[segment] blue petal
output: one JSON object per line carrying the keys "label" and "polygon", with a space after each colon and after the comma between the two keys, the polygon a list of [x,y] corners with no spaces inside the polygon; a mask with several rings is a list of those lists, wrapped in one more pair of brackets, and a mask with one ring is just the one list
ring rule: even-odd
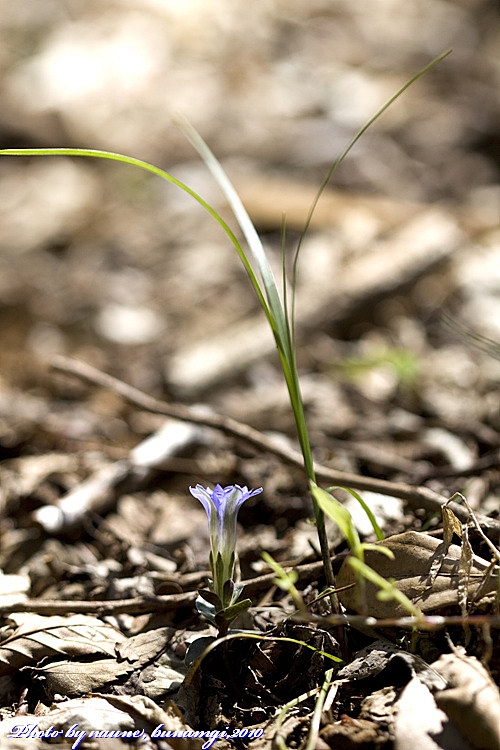
{"label": "blue petal", "polygon": [[197,484],[196,487],[190,487],[189,489],[191,494],[197,499],[201,502],[207,514],[209,521],[211,517],[211,512],[213,507],[212,496],[212,492],[208,486],[205,490],[200,484]]}
{"label": "blue petal", "polygon": [[205,488],[198,484],[194,487],[189,488],[192,495],[202,503],[209,519],[211,519],[212,508],[216,510],[219,528],[223,523],[226,515],[236,518],[237,512],[242,503],[249,498],[263,491],[261,487],[250,491],[246,486],[232,485],[224,487],[217,483],[213,491],[209,487]]}

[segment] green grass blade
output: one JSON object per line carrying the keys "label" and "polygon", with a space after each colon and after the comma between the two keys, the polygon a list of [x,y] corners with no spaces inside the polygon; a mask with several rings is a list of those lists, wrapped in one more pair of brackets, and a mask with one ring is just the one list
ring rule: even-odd
{"label": "green grass blade", "polygon": [[334,173],[355,145],[364,134],[401,95],[418,80],[449,55],[451,54],[452,50],[448,48],[420,70],[399,89],[365,124],[354,136],[331,166],[322,182],[310,207],[294,256],[292,278],[292,331],[294,328],[295,306],[295,292],[298,273],[298,262],[301,248],[305,237],[309,229],[311,221],[317,205],[323,193],[330,181]]}
{"label": "green grass blade", "polygon": [[273,272],[270,265],[260,238],[236,190],[229,179],[222,166],[211,150],[192,125],[187,120],[180,120],[179,125],[186,137],[200,155],[221,189],[242,231],[260,274],[265,291],[280,345],[287,351],[289,346],[286,334],[286,323],[282,306]]}
{"label": "green grass blade", "polygon": [[142,169],[158,176],[176,186],[188,194],[195,200],[217,221],[236,249],[242,261],[259,298],[260,303],[270,323],[271,319],[269,308],[265,298],[262,294],[253,269],[249,263],[239,241],[229,226],[213,207],[197,193],[187,185],[164,170],[140,159],[113,152],[90,149],[56,148],[45,149],[41,148],[28,149],[6,149],[0,150],[0,156],[56,156],[96,158],[115,161]]}
{"label": "green grass blade", "polygon": [[[392,97],[374,115],[358,132],[331,166],[318,191],[309,211],[303,232],[298,244],[293,261],[291,292],[291,310],[288,306],[285,272],[283,274],[283,304],[269,262],[260,238],[235,189],[217,159],[194,128],[184,120],[181,127],[187,138],[198,152],[219,185],[228,202],[248,244],[253,263],[224,219],[200,196],[185,184],[165,171],[145,161],[112,152],[88,149],[57,148],[53,149],[0,149],[0,155],[91,157],[116,161],[148,171],[175,185],[195,199],[219,224],[234,246],[242,262],[270,325],[276,342],[294,416],[306,474],[309,480],[322,555],[328,584],[333,587],[334,581],[324,521],[324,512],[328,513],[340,526],[354,554],[362,559],[363,547],[349,513],[327,492],[316,485],[313,459],[297,368],[295,344],[295,297],[300,249],[316,206],[334,172],[364,133],[406,89],[450,53],[449,49],[437,57],[415,75]],[[352,493],[364,507],[378,536],[382,534],[373,516],[366,505],[356,493]],[[254,270],[254,265],[258,270],[260,281]]]}
{"label": "green grass blade", "polygon": [[310,726],[308,738],[304,750],[314,750],[316,747],[322,719],[323,707],[331,684],[333,679],[333,669],[330,669],[325,672],[325,676],[315,704]]}
{"label": "green grass blade", "polygon": [[379,587],[380,590],[377,595],[383,601],[394,600],[407,610],[410,615],[420,619],[424,617],[420,608],[413,604],[409,598],[398,589],[394,581],[385,579],[365,563],[354,557],[350,557],[349,562],[350,566],[354,569],[355,573]]}
{"label": "green grass blade", "polygon": [[298,573],[294,570],[287,572],[274,560],[270,554],[264,551],[262,554],[262,558],[271,568],[277,577],[273,582],[273,583],[291,596],[298,611],[305,613],[307,613],[307,608],[295,584],[298,578]]}
{"label": "green grass blade", "polygon": [[310,482],[311,492],[322,511],[338,525],[341,532],[346,540],[353,555],[358,556],[362,556],[362,545],[357,531],[353,523],[351,515],[345,506],[337,500],[327,491],[321,488],[313,482]]}
{"label": "green grass blade", "polygon": [[368,505],[358,493],[354,490],[348,487],[333,486],[328,488],[329,493],[336,489],[341,489],[347,492],[358,501],[361,506],[365,512],[371,524],[375,534],[378,540],[380,541],[384,539],[384,535],[372,511]]}
{"label": "green grass blade", "polygon": [[[244,235],[254,262],[258,269],[262,280],[261,295],[265,294],[270,316],[270,322],[276,342],[285,379],[289,393],[298,433],[299,442],[304,459],[306,473],[309,479],[314,479],[313,462],[295,358],[295,351],[285,308],[281,301],[276,282],[260,238],[234,187],[230,181],[223,168],[208,146],[197,132],[190,124],[183,120],[179,124],[188,139],[200,155],[224,194]],[[315,513],[318,521],[317,507]],[[249,261],[245,259],[249,266]]]}

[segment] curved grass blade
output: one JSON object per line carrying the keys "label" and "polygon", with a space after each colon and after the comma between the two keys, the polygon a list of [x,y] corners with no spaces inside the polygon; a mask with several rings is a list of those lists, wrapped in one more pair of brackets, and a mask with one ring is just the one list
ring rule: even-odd
{"label": "curved grass blade", "polygon": [[262,284],[259,288],[262,294],[265,294],[272,320],[271,325],[278,349],[284,375],[289,392],[308,478],[314,478],[313,462],[295,361],[295,351],[285,307],[280,298],[275,278],[261,240],[238,194],[217,158],[195,129],[185,120],[180,120],[179,125],[186,136],[201,157],[222,191],[244,235],[254,262],[259,272]]}
{"label": "curved grass blade", "polygon": [[310,726],[308,738],[304,750],[313,750],[317,745],[318,734],[319,734],[321,723],[323,707],[331,684],[333,679],[333,669],[329,669],[325,673],[324,681],[321,687],[315,704]]}
{"label": "curved grass blade", "polygon": [[365,512],[371,524],[377,539],[380,541],[384,539],[384,535],[372,511],[368,505],[359,494],[358,492],[348,487],[333,486],[328,488],[329,493],[337,489],[341,489],[347,492],[358,501]]}
{"label": "curved grass blade", "polygon": [[272,322],[268,305],[265,298],[262,294],[255,274],[247,259],[242,247],[234,233],[217,211],[195,191],[183,182],[164,170],[140,159],[117,153],[103,150],[72,148],[37,148],[19,149],[0,149],[0,156],[60,156],[96,158],[119,162],[136,167],[156,175],[176,186],[188,194],[195,200],[217,221],[236,249],[241,259],[259,298],[260,303],[270,323]]}
{"label": "curved grass blade", "polygon": [[351,514],[346,507],[330,494],[330,492],[321,488],[311,481],[310,485],[311,493],[322,510],[328,516],[336,523],[347,542],[352,554],[358,557],[362,558],[362,551],[363,547],[357,531],[354,525]]}
{"label": "curved grass blade", "polygon": [[451,54],[452,50],[448,48],[420,70],[401,87],[365,124],[355,135],[347,145],[331,166],[323,180],[310,207],[301,235],[298,242],[294,257],[292,271],[292,286],[291,325],[292,331],[294,331],[295,309],[295,292],[298,274],[298,262],[301,248],[310,226],[311,221],[317,205],[323,193],[330,181],[334,173],[355,145],[364,134],[401,95],[418,80],[449,55]]}
{"label": "curved grass blade", "polygon": [[289,642],[306,648],[336,663],[343,663],[344,660],[338,657],[321,650],[301,640],[284,636],[267,636],[259,633],[248,631],[230,633],[213,641],[208,645],[197,659],[193,661],[186,679],[187,683],[191,682],[196,672],[200,667],[205,658],[215,649],[223,643],[238,639],[242,639],[273,642]]}
{"label": "curved grass blade", "polygon": [[393,600],[397,602],[406,609],[410,616],[416,617],[420,620],[425,619],[421,609],[417,606],[402,592],[397,588],[396,583],[392,580],[387,580],[380,575],[360,559],[353,557],[349,557],[349,565],[354,569],[355,573],[379,587],[378,598],[384,601]]}

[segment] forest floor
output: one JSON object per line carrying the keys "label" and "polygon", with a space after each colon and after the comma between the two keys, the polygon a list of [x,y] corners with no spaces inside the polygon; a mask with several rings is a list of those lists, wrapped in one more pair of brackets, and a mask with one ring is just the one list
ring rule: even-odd
{"label": "forest floor", "polygon": [[[221,160],[259,231],[278,278],[281,273],[282,221],[286,213],[286,257],[290,262],[318,187],[330,166],[359,128],[414,74],[448,46],[454,51],[396,102],[365,134],[326,188],[302,244],[298,270],[296,324],[297,361],[319,485],[356,488],[374,514],[388,545],[403,545],[396,567],[388,572],[431,619],[416,630],[401,621],[401,609],[367,591],[364,609],[349,593],[340,593],[344,622],[332,618],[321,559],[305,473],[295,458],[296,431],[271,332],[237,255],[218,225],[188,195],[125,165],[75,158],[0,158],[0,657],[0,748],[33,750],[45,747],[140,748],[252,748],[473,750],[500,747],[500,648],[494,562],[500,539],[500,199],[498,8],[492,1],[422,2],[417,15],[403,2],[311,0],[182,2],[119,0],[21,3],[0,0],[0,148],[65,146],[109,149],[154,162],[199,192],[234,225],[223,199],[171,117],[188,117]],[[196,591],[208,584],[209,539],[205,512],[188,490],[195,484],[264,488],[239,509],[238,561],[252,606],[236,625],[243,632],[215,645],[200,663],[184,659],[191,642],[216,632],[195,610]],[[458,500],[450,568],[441,568],[428,592],[421,594],[444,534],[441,505],[456,493]],[[308,613],[297,617],[297,599],[277,584],[263,551],[297,575],[296,587]],[[344,581],[347,545],[329,518],[327,528],[335,573]],[[363,541],[375,542],[373,528],[356,499],[339,490]],[[188,731],[225,732],[232,738],[179,736]],[[475,554],[467,584],[467,555]]]}

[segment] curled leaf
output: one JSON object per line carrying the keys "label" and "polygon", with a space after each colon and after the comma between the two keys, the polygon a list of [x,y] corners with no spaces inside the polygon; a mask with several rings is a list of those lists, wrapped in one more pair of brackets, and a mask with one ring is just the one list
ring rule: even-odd
{"label": "curled leaf", "polygon": [[[429,574],[436,557],[440,555],[440,541],[423,533],[411,531],[385,538],[382,545],[393,552],[394,558],[390,559],[371,549],[365,550],[365,563],[386,580],[392,579],[399,590],[424,613],[440,613],[449,608],[459,608],[459,584],[464,578],[464,564],[461,560],[462,554],[461,548],[452,544],[441,562],[440,569],[433,582],[429,585]],[[468,601],[474,600],[480,591],[482,596],[495,591],[497,584],[496,576],[488,562],[474,555],[469,575],[468,588]],[[365,583],[364,603],[366,607],[365,612],[372,616],[381,618],[399,617],[407,614],[406,608],[394,601],[380,601],[378,594],[380,588],[368,579]],[[347,609],[357,612],[364,611],[358,592],[358,583],[348,557],[344,561],[337,577],[338,588],[356,584],[339,592],[339,597],[342,603]]]}

